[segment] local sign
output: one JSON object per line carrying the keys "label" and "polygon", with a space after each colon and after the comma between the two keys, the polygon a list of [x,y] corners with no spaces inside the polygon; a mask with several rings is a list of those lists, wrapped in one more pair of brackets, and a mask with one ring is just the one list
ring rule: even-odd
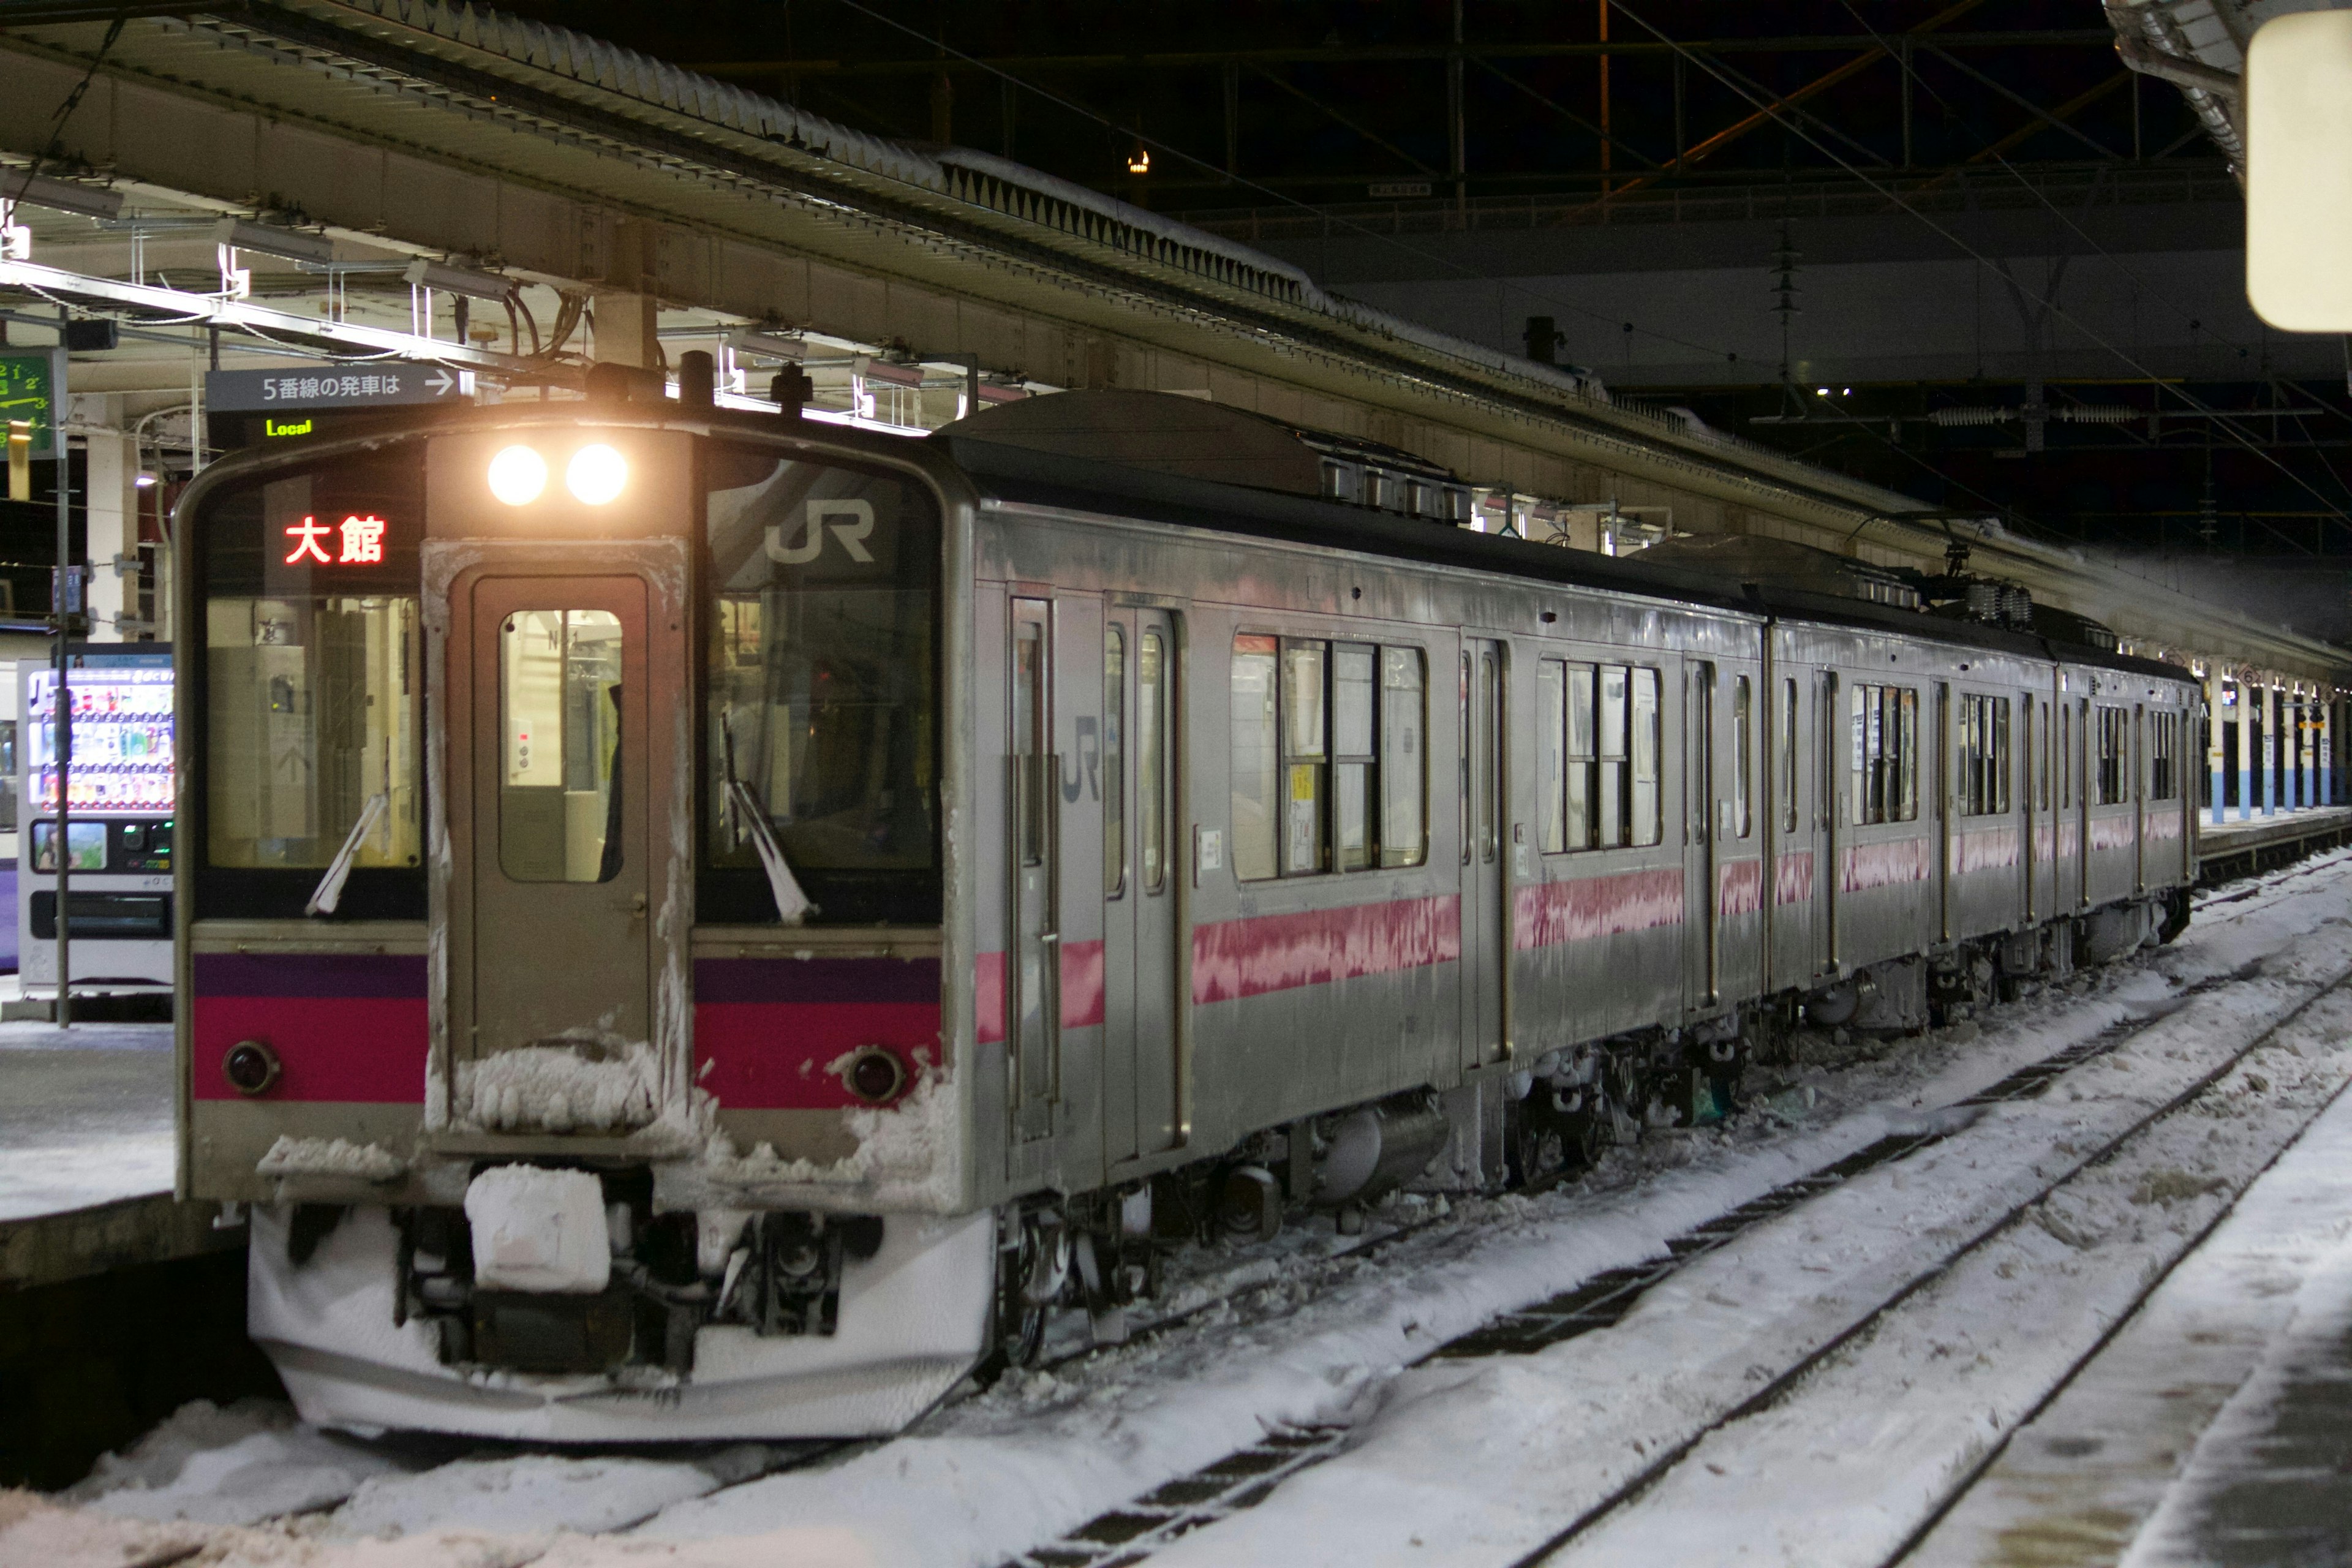
{"label": "local sign", "polygon": [[49,353],[32,354],[0,354],[0,431],[4,431],[5,423],[28,422],[31,426],[31,452],[36,455],[50,455],[55,416],[55,362]]}
{"label": "local sign", "polygon": [[431,364],[378,363],[366,369],[214,371],[205,377],[207,409],[216,413],[265,413],[396,406],[462,401],[472,395],[472,374]]}

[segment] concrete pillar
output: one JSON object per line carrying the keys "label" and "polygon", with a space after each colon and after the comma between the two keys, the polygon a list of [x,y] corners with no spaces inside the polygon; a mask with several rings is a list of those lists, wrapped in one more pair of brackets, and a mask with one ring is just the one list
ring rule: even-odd
{"label": "concrete pillar", "polygon": [[[137,560],[138,514],[138,457],[136,440],[116,428],[94,430],[87,436],[87,556],[92,573],[89,593],[92,641],[125,640],[117,618],[135,610],[135,602],[125,603],[138,578],[119,574],[114,564],[121,556]],[[121,398],[107,397],[110,426],[119,424]]]}
{"label": "concrete pillar", "polygon": [[2217,826],[2224,823],[2225,792],[2222,699],[2224,678],[2218,668],[2210,668],[2205,685],[2205,696],[2208,724],[2207,743],[2210,783],[2210,820]]}

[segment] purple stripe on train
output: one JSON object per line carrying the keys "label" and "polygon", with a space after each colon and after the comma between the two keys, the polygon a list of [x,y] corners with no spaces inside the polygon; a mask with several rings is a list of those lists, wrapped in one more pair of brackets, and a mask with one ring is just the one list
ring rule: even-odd
{"label": "purple stripe on train", "polygon": [[196,954],[193,960],[194,992],[201,996],[270,996],[413,998],[426,994],[426,959],[422,955],[298,953],[278,954]]}
{"label": "purple stripe on train", "polygon": [[937,958],[790,958],[703,959],[695,963],[695,1000],[701,1004],[763,1004],[938,1003],[940,996],[940,969]]}

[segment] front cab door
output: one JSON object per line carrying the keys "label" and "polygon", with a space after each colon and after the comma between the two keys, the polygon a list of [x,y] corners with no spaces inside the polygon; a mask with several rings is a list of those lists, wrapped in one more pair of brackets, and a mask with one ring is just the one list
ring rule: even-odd
{"label": "front cab door", "polygon": [[680,689],[685,651],[678,573],[633,568],[625,557],[666,545],[576,548],[563,565],[529,546],[478,546],[450,581],[437,703],[446,717],[446,793],[448,853],[435,880],[447,976],[444,999],[452,1122],[498,1134],[623,1135],[655,1120],[684,1042],[667,1037],[665,975],[677,975],[675,786],[684,731],[652,693]]}

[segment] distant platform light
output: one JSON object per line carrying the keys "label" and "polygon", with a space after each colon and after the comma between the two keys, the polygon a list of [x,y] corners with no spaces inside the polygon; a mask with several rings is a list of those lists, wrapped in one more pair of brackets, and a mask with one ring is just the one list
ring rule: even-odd
{"label": "distant platform light", "polygon": [[1139,144],[1129,155],[1126,162],[1126,168],[1130,174],[1140,175],[1150,173],[1150,157],[1148,148]]}

